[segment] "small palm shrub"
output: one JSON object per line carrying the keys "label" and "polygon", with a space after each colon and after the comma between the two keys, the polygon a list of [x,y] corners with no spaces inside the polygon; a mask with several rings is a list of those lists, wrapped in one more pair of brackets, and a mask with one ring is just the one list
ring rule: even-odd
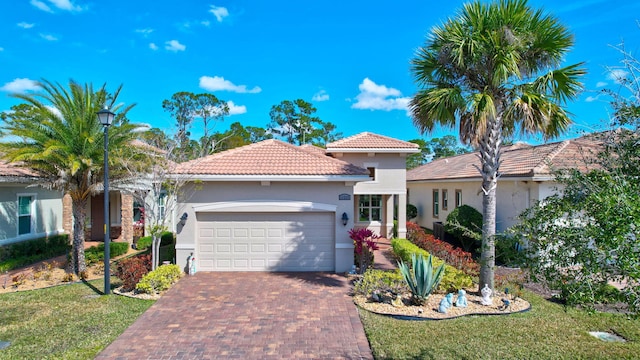
{"label": "small palm shrub", "polygon": [[136,290],[144,293],[155,294],[169,289],[173,284],[179,280],[182,275],[182,272],[179,266],[174,264],[163,265],[143,276],[136,286]]}
{"label": "small palm shrub", "polygon": [[439,284],[444,274],[445,264],[443,263],[434,270],[432,254],[425,259],[422,254],[416,255],[414,252],[411,256],[412,264],[411,268],[403,261],[399,261],[398,265],[401,273],[412,294],[413,302],[420,305],[424,304],[431,293]]}

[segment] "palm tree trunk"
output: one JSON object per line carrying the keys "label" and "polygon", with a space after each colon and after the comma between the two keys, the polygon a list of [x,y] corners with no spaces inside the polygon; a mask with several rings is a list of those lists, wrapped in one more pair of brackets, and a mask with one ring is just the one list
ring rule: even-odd
{"label": "palm tree trunk", "polygon": [[71,261],[70,266],[70,270],[77,275],[86,270],[85,253],[84,249],[85,241],[85,224],[86,214],[85,209],[87,201],[86,199],[72,199],[72,210],[74,218],[73,235]]}
{"label": "palm tree trunk", "polygon": [[480,144],[481,165],[483,199],[483,217],[482,242],[480,263],[481,267],[479,277],[479,291],[486,284],[489,288],[494,289],[495,251],[496,217],[496,192],[502,140],[502,119],[500,116],[487,124],[487,129],[485,135]]}

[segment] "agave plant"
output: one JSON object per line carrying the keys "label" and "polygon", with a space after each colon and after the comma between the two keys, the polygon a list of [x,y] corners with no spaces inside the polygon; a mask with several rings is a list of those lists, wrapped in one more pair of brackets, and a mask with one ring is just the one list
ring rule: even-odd
{"label": "agave plant", "polygon": [[444,263],[442,264],[434,270],[433,265],[433,260],[430,254],[426,260],[421,253],[418,257],[414,252],[412,255],[412,264],[411,268],[401,260],[398,264],[399,268],[407,285],[409,286],[412,296],[414,302],[420,304],[424,304],[426,300],[434,289],[438,286],[444,274]]}

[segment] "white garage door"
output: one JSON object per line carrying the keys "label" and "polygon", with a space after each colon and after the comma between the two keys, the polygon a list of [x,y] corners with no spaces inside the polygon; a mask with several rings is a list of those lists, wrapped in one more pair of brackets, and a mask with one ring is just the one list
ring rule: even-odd
{"label": "white garage door", "polygon": [[206,271],[334,271],[335,248],[334,235],[335,217],[333,213],[310,213],[201,213],[197,215],[198,221],[197,259],[199,270]]}

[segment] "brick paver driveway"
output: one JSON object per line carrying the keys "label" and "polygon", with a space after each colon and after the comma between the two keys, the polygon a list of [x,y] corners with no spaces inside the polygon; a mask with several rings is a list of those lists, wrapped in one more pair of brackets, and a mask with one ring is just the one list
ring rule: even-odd
{"label": "brick paver driveway", "polygon": [[214,273],[202,272],[182,279],[117,339],[98,355],[97,359],[348,359],[373,359],[356,307],[348,295],[349,287],[344,276],[326,273],[248,273],[244,272]]}

